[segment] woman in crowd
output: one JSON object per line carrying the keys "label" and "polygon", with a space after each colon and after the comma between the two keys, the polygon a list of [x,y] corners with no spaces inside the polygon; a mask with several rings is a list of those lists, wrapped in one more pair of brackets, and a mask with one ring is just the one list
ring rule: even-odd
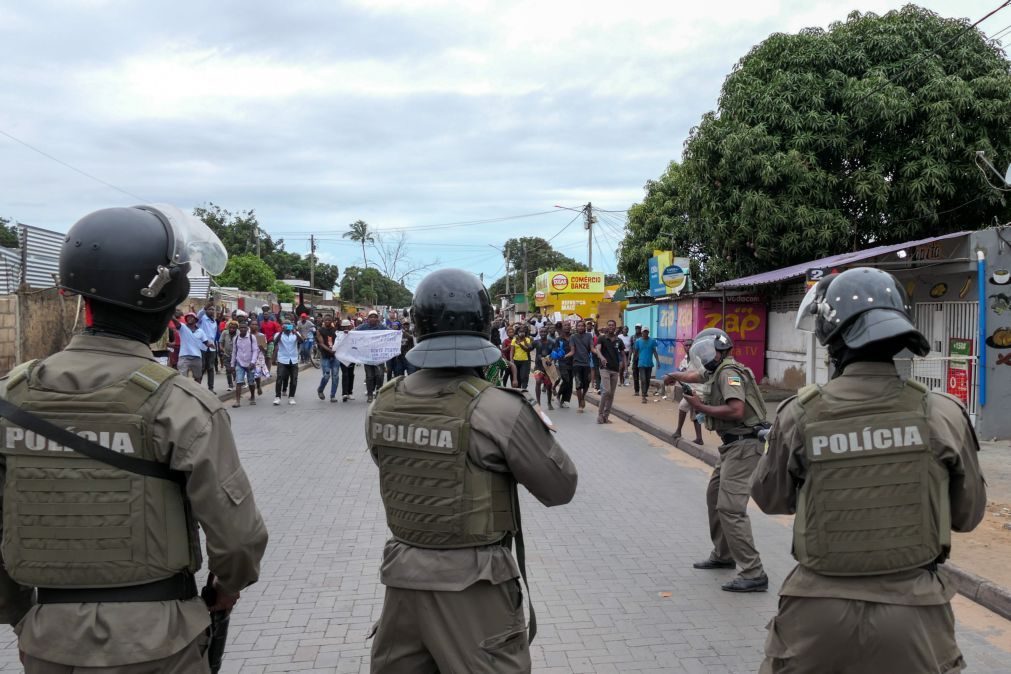
{"label": "woman in crowd", "polygon": [[515,375],[513,387],[527,391],[531,364],[531,354],[534,349],[533,341],[529,335],[528,325],[520,323],[516,329],[516,336],[512,339],[511,352],[511,359],[515,367]]}

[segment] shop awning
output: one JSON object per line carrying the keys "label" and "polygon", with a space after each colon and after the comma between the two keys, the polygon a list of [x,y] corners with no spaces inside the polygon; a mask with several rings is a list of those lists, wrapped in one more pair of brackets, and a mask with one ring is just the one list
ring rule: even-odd
{"label": "shop awning", "polygon": [[743,288],[781,282],[804,277],[808,269],[844,266],[901,250],[929,244],[933,242],[968,235],[969,230],[897,244],[879,246],[859,251],[849,252],[810,261],[742,278],[717,283],[715,288],[722,289]]}

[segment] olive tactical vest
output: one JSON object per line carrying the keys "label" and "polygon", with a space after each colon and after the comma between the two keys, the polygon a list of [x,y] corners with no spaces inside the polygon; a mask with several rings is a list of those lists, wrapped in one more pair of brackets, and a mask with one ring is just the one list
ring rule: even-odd
{"label": "olive tactical vest", "polygon": [[745,402],[745,417],[739,421],[732,421],[717,419],[709,415],[705,416],[706,429],[721,432],[727,432],[742,426],[753,427],[764,423],[767,418],[767,412],[763,398],[750,368],[734,360],[723,360],[708,381],[710,387],[709,398],[709,404],[713,406],[722,406],[726,402],[718,385],[718,378],[728,370],[737,374],[741,379]]}
{"label": "olive tactical vest", "polygon": [[467,377],[453,382],[437,394],[421,396],[406,393],[402,376],[381,388],[369,414],[367,432],[369,447],[376,453],[380,472],[380,486],[389,528],[396,540],[422,548],[466,548],[496,543],[517,530],[515,514],[516,482],[510,474],[487,471],[469,460],[470,416],[479,397],[491,384],[475,377]]}
{"label": "olive tactical vest", "polygon": [[932,452],[928,416],[928,392],[921,384],[907,380],[898,395],[878,400],[844,401],[812,385],[797,395],[805,416],[805,450],[809,471],[799,493],[794,528],[793,554],[800,564],[820,574],[835,576],[876,575],[920,567],[946,558],[950,545],[950,510],[948,492],[948,474]]}
{"label": "olive tactical vest", "polygon": [[[138,585],[167,578],[184,570],[195,571],[199,568],[199,550],[188,525],[187,507],[179,484],[121,470],[72,451],[3,419],[0,423],[0,452],[7,463],[4,487],[2,555],[8,574],[21,585],[51,588],[96,588]],[[153,362],[137,370],[125,381],[86,392],[72,393],[45,389],[33,378],[34,361],[15,368],[9,377],[5,399],[25,410],[114,451],[158,462],[150,427],[175,371]]]}

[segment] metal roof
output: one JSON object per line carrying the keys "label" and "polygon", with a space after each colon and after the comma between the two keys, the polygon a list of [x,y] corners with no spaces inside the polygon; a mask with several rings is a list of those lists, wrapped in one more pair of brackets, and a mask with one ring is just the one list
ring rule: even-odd
{"label": "metal roof", "polygon": [[43,288],[54,287],[56,283],[54,275],[58,274],[60,252],[67,234],[23,224],[19,224],[21,243],[27,250],[24,274],[26,283],[33,288]]}
{"label": "metal roof", "polygon": [[826,267],[834,267],[846,265],[909,248],[966,235],[972,233],[967,230],[949,234],[896,244],[879,246],[867,249],[839,254],[741,278],[717,283],[716,288],[722,289],[739,288],[776,283],[805,276],[808,269]]}
{"label": "metal roof", "polygon": [[7,294],[14,293],[17,289],[20,283],[20,250],[8,248],[0,247],[0,294]]}

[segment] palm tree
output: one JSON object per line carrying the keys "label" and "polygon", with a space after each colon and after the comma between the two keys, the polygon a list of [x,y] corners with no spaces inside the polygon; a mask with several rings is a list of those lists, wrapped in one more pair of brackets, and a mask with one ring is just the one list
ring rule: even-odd
{"label": "palm tree", "polygon": [[366,248],[366,243],[374,243],[374,238],[369,231],[369,227],[367,223],[361,220],[357,220],[349,225],[351,230],[344,232],[342,236],[356,242],[360,242],[362,246],[364,266],[367,268]]}

